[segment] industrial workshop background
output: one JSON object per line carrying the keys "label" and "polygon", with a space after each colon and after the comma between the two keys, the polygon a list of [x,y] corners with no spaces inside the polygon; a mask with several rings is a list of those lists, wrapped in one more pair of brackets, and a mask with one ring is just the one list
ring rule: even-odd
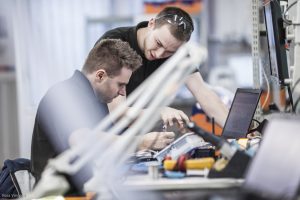
{"label": "industrial workshop background", "polygon": [[[119,26],[134,25],[139,21],[146,19],[155,14],[155,10],[151,4],[156,1],[128,0],[0,0],[0,160],[1,166],[6,158],[30,157],[30,145],[34,118],[38,103],[45,92],[51,85],[70,76],[75,69],[80,69],[88,52],[100,36],[108,29]],[[191,40],[207,47],[209,51],[208,63],[201,68],[201,72],[206,81],[212,85],[218,91],[218,87],[222,86],[228,95],[233,95],[236,87],[253,87],[251,49],[252,25],[251,0],[197,0],[189,2],[197,4],[191,11],[196,28]],[[186,113],[195,102],[190,94],[184,88],[179,91],[176,101],[176,106],[185,108]]]}

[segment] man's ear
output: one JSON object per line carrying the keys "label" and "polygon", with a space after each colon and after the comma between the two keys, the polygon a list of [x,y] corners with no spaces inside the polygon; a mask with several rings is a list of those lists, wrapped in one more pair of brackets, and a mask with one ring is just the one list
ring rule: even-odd
{"label": "man's ear", "polygon": [[96,80],[101,81],[103,81],[107,75],[106,71],[104,69],[100,69],[96,71]]}
{"label": "man's ear", "polygon": [[148,23],[148,27],[153,28],[154,28],[155,24],[155,18],[151,18],[153,19],[150,19]]}

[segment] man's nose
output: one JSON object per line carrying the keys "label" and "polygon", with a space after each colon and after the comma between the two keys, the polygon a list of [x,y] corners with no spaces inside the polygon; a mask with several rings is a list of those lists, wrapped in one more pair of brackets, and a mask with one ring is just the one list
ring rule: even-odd
{"label": "man's nose", "polygon": [[160,48],[156,50],[155,53],[155,57],[158,58],[162,58],[165,52],[165,49],[164,48]]}
{"label": "man's nose", "polygon": [[119,91],[119,93],[118,94],[122,96],[125,96],[126,94],[126,87],[122,87]]}

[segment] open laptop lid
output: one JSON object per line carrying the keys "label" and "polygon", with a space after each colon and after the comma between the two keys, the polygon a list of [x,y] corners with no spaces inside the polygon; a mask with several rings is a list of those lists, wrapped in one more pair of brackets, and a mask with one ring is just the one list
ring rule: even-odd
{"label": "open laptop lid", "polygon": [[261,93],[261,89],[246,89],[238,88],[235,94],[233,101],[222,132],[222,137],[227,138],[231,138],[236,139],[241,138],[245,138],[251,125],[252,119],[256,110],[257,105],[259,101]]}
{"label": "open laptop lid", "polygon": [[257,153],[250,164],[246,174],[245,183],[244,181],[243,189],[249,192],[257,194],[268,199],[293,199],[298,191],[300,179],[300,163],[299,159],[300,145],[299,146],[300,136],[299,132],[300,128],[300,117],[294,117],[293,118],[281,119],[275,119],[271,120],[266,129],[261,143]]}

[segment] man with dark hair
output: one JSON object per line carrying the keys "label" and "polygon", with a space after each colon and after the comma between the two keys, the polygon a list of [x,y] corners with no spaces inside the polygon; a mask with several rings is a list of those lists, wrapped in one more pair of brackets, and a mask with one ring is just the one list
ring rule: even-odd
{"label": "man with dark hair", "polygon": [[[109,109],[113,110],[117,105],[126,100],[126,97],[128,95],[135,89],[161,65],[171,56],[175,53],[180,46],[188,41],[194,29],[193,22],[188,13],[177,7],[165,7],[156,17],[132,27],[122,27],[110,30],[103,35],[99,40],[106,38],[117,38],[129,43],[132,48],[143,58],[143,65],[133,73],[126,88],[126,96],[122,96],[117,97],[113,102],[109,104]],[[228,110],[215,93],[209,89],[202,78],[201,74],[198,71],[190,74],[185,83],[188,88],[200,104],[202,108],[210,117],[214,117],[217,123],[223,126],[225,122]],[[181,111],[168,107],[161,108],[161,118],[166,125],[173,125],[173,119],[182,127],[183,121],[189,121],[188,117]]]}
{"label": "man with dark hair", "polygon": [[[39,104],[36,116],[32,139],[31,154],[31,171],[38,182],[41,177],[41,174],[49,159],[54,157],[63,151],[69,148],[69,143],[72,139],[71,134],[84,129],[93,129],[108,113],[107,103],[112,102],[112,100],[118,96],[124,96],[126,93],[125,89],[131,75],[142,63],[140,56],[125,42],[117,39],[104,39],[97,44],[90,52],[80,73],[77,69],[71,78],[61,82],[50,88]],[[166,134],[169,138],[168,144],[174,140],[174,132],[167,132]],[[150,143],[153,141],[149,141],[145,143]],[[163,143],[163,147],[167,145]],[[144,140],[147,140],[146,135]],[[154,132],[148,134],[154,134]],[[142,140],[142,143],[146,142]]]}

